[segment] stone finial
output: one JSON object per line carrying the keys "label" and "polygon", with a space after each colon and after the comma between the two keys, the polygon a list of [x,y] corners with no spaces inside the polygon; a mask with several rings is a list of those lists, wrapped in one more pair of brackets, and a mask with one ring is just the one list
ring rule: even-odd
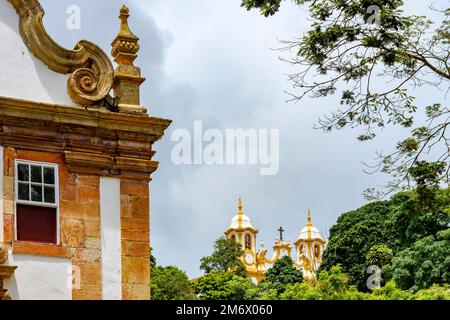
{"label": "stone finial", "polygon": [[141,69],[133,64],[140,48],[139,39],[130,29],[128,22],[130,16],[128,8],[125,5],[121,8],[119,18],[121,22],[119,31],[115,39],[113,40],[111,53],[117,66],[114,72],[114,84],[113,86],[115,98],[117,99],[120,112],[131,113],[145,113],[146,109],[140,105],[140,85],[146,80],[141,75]]}
{"label": "stone finial", "polygon": [[124,5],[121,9],[119,18],[121,21],[121,25],[118,33],[116,37],[112,43],[112,49],[111,53],[117,63],[127,65],[133,65],[134,60],[137,58],[137,52],[139,51],[140,47],[138,43],[139,38],[132,33],[128,24],[128,19],[130,16],[128,7]]}

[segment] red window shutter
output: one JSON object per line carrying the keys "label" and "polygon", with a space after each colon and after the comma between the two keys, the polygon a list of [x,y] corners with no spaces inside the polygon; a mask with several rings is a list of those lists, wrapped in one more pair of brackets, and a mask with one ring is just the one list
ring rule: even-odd
{"label": "red window shutter", "polygon": [[17,241],[36,242],[53,244],[57,244],[57,219],[56,208],[51,208],[18,204],[16,210],[17,226]]}

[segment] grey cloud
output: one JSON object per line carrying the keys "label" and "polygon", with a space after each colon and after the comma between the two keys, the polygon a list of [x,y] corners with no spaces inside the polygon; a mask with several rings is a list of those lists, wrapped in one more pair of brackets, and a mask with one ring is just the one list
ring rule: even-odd
{"label": "grey cloud", "polygon": [[[385,183],[386,177],[379,175],[364,175],[360,161],[372,159],[376,149],[392,150],[399,139],[408,132],[398,129],[387,129],[373,142],[363,144],[355,141],[356,131],[349,131],[327,134],[311,128],[318,116],[339,107],[336,98],[321,100],[306,99],[300,104],[285,104],[287,96],[282,92],[291,88],[284,75],[292,70],[290,66],[280,62],[277,53],[268,49],[277,46],[277,39],[289,39],[306,31],[305,13],[286,2],[286,8],[275,17],[268,19],[259,16],[257,12],[247,12],[239,7],[240,1],[188,1],[182,0],[160,1],[146,1],[128,0],[132,16],[130,22],[132,29],[141,39],[142,48],[138,62],[148,80],[144,85],[143,102],[149,109],[151,114],[172,119],[174,123],[163,140],[156,147],[160,168],[154,176],[151,189],[151,239],[159,264],[176,265],[188,271],[191,277],[199,275],[199,259],[210,252],[215,239],[222,235],[237,210],[237,197],[241,193],[244,199],[244,209],[260,232],[257,238],[265,240],[268,248],[277,236],[276,230],[281,224],[286,230],[286,237],[294,240],[306,222],[306,210],[311,207],[314,225],[326,233],[340,214],[364,204],[361,194],[365,188]],[[259,168],[251,166],[175,166],[170,159],[171,148],[170,133],[177,128],[192,129],[194,120],[203,120],[205,127],[230,128],[269,128],[281,129],[280,172],[275,176],[263,177],[259,175]],[[69,47],[83,37],[100,44],[107,52],[119,26],[118,13],[122,1],[41,0],[47,12],[46,25],[52,35],[60,42]],[[82,9],[82,29],[77,32],[65,29],[67,5],[78,4]],[[426,103],[429,97],[441,93],[428,90],[417,90],[420,103]]]}

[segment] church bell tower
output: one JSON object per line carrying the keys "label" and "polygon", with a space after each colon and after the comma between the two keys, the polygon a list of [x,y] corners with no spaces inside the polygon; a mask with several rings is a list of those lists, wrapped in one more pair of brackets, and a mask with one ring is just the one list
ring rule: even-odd
{"label": "church bell tower", "polygon": [[258,231],[256,228],[254,228],[249,217],[244,214],[243,210],[242,200],[239,196],[238,205],[238,213],[233,217],[229,228],[225,232],[225,236],[238,242],[242,247],[244,254],[241,259],[245,266],[248,272],[250,277],[252,277],[252,272],[256,272],[256,238]]}

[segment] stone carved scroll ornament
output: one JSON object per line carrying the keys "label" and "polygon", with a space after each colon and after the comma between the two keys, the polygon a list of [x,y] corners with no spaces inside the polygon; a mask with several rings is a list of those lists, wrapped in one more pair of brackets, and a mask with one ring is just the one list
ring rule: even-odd
{"label": "stone carved scroll ornament", "polygon": [[48,35],[43,24],[44,11],[38,0],[8,0],[18,13],[20,20],[20,31],[22,39],[34,56],[45,64],[53,71],[63,74],[72,73],[68,82],[68,93],[72,100],[77,104],[85,106],[90,106],[98,104],[107,97],[113,85],[113,81],[114,73],[112,64],[109,58],[101,48],[93,43],[83,40],[78,42],[73,50],[69,50],[60,46]]}
{"label": "stone carved scroll ornament", "polygon": [[4,244],[0,242],[0,301],[5,300],[11,300],[11,297],[7,294],[8,290],[3,287],[4,285],[4,280],[11,278],[16,268],[17,267],[13,266],[5,265],[8,259],[8,248]]}

